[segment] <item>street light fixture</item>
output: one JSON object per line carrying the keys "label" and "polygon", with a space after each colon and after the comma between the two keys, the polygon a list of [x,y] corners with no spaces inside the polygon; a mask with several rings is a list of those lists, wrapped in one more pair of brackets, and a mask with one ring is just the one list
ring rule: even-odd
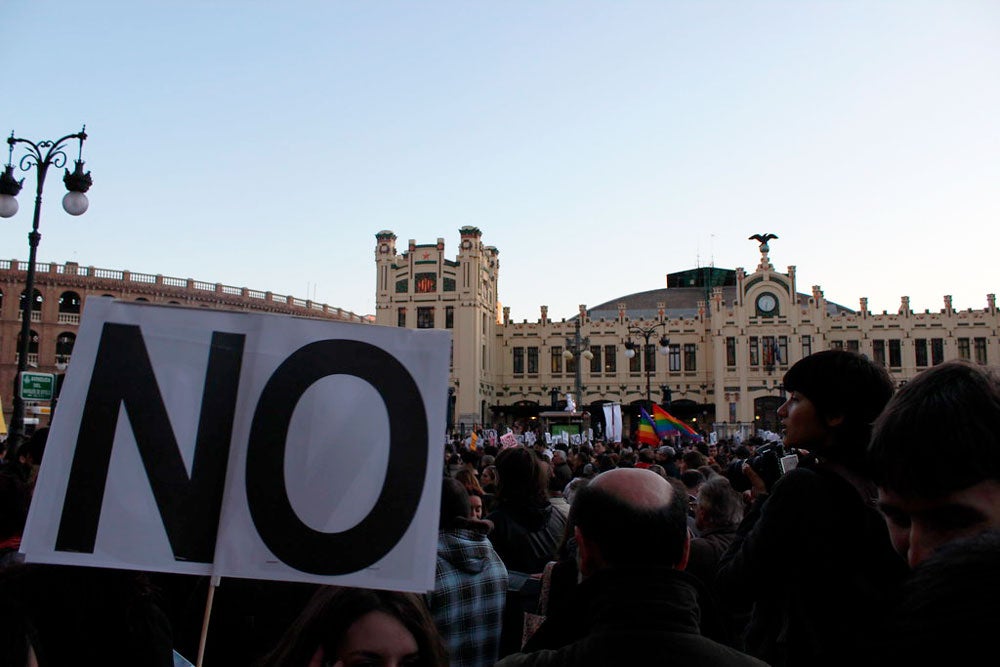
{"label": "street light fixture", "polygon": [[[632,326],[628,328],[629,339],[624,342],[626,358],[634,358],[637,351],[640,347],[644,350],[648,349],[651,337],[662,327],[666,327],[667,323],[662,321],[649,327]],[[643,362],[646,378],[646,402],[651,405],[651,372],[649,358],[644,358]],[[661,335],[658,341],[658,347],[661,354],[665,355],[669,353],[670,339],[665,335]],[[631,340],[632,335],[641,336],[644,340],[644,346]]]}
{"label": "street light fixture", "polygon": [[593,359],[594,355],[589,348],[589,337],[581,337],[581,327],[580,317],[575,322],[574,338],[565,338],[566,348],[563,352],[563,358],[568,361],[576,358],[574,385],[575,396],[578,406],[582,406],[582,365],[581,358],[588,361]]}
{"label": "street light fixture", "polygon": [[64,149],[67,142],[75,139],[79,141],[79,150],[73,173],[66,169],[63,180],[68,192],[63,199],[63,207],[69,215],[78,216],[87,210],[89,203],[85,194],[93,183],[89,172],[84,172],[84,162],[82,158],[82,146],[87,137],[85,127],[78,133],[67,135],[55,141],[45,140],[38,142],[15,137],[13,131],[7,141],[9,148],[8,161],[0,178],[0,217],[8,218],[17,213],[19,207],[16,198],[23,185],[23,178],[19,181],[14,178],[13,153],[15,145],[23,144],[26,152],[19,161],[21,171],[28,171],[34,166],[36,173],[36,193],[32,229],[28,236],[29,242],[29,257],[22,311],[21,333],[18,356],[17,373],[14,379],[13,413],[11,423],[11,439],[14,448],[19,446],[24,437],[24,402],[18,389],[21,375],[27,368],[31,318],[34,301],[34,289],[37,247],[41,236],[38,231],[44,183],[49,167],[61,168],[68,162]]}

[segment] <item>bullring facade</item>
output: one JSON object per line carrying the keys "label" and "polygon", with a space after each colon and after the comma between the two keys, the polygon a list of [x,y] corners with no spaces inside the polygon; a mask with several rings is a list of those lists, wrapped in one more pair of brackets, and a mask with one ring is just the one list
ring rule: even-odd
{"label": "bullring facade", "polygon": [[[231,310],[258,311],[348,321],[370,323],[372,318],[311,301],[240,287],[183,278],[85,266],[70,262],[65,264],[43,263],[37,265],[29,341],[28,370],[61,374],[70,362],[82,312],[87,299],[107,296],[127,300]],[[0,394],[7,424],[11,416],[12,404],[11,390],[16,376],[27,263],[15,260],[0,260]]]}

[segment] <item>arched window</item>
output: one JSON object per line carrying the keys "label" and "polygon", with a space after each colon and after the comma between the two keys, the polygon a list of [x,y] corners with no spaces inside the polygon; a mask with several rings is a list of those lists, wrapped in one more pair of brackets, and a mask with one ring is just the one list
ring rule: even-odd
{"label": "arched window", "polygon": [[[33,290],[34,297],[32,305],[32,311],[40,311],[42,307],[43,297],[38,289]],[[22,290],[19,303],[19,312],[23,312],[25,303],[24,300],[26,295],[26,291]]]}
{"label": "arched window", "polygon": [[58,313],[76,314],[80,314],[82,301],[79,295],[75,292],[71,291],[67,291],[60,295],[58,303]]}
{"label": "arched window", "polygon": [[71,332],[63,332],[56,338],[56,364],[69,364],[75,342],[76,335]]}
{"label": "arched window", "polygon": [[[30,330],[29,334],[28,355],[27,363],[37,365],[38,363],[38,355],[39,337],[36,331]],[[22,337],[19,331],[17,345],[17,354],[19,358],[22,342]]]}

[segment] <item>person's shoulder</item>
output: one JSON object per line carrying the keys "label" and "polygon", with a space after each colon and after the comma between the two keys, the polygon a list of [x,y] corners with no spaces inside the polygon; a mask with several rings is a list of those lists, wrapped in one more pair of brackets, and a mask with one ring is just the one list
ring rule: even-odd
{"label": "person's shoulder", "polygon": [[811,467],[797,467],[782,475],[775,483],[771,493],[775,495],[782,493],[795,493],[810,494],[822,490],[827,484],[823,476]]}

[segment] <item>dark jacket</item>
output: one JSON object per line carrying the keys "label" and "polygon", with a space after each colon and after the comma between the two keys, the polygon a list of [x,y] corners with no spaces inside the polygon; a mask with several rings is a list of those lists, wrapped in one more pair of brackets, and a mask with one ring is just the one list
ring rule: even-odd
{"label": "dark jacket", "polygon": [[513,654],[500,661],[496,667],[620,665],[762,665],[759,661],[701,635],[699,625],[701,619],[697,581],[685,573],[666,568],[602,570],[578,585],[579,604],[575,621],[577,638],[560,648]]}
{"label": "dark jacket", "polygon": [[548,562],[556,559],[556,552],[565,532],[566,518],[547,502],[542,505],[518,505],[501,502],[495,511],[489,514],[488,520],[493,522],[494,528],[489,537],[497,553],[503,561],[508,570],[530,574],[541,573]]}
{"label": "dark jacket", "polygon": [[738,609],[752,602],[754,608],[745,636],[745,650],[775,666],[850,664],[865,648],[864,630],[871,627],[886,613],[892,597],[906,573],[906,566],[892,548],[883,518],[864,498],[855,486],[835,472],[818,466],[811,468],[799,467],[780,478],[767,498],[756,500],[737,531],[737,536],[720,563],[715,589],[729,609]]}
{"label": "dark jacket", "polygon": [[691,540],[689,560],[685,571],[696,576],[708,585],[713,584],[720,559],[735,538],[737,527],[734,523],[734,525],[706,530]]}

